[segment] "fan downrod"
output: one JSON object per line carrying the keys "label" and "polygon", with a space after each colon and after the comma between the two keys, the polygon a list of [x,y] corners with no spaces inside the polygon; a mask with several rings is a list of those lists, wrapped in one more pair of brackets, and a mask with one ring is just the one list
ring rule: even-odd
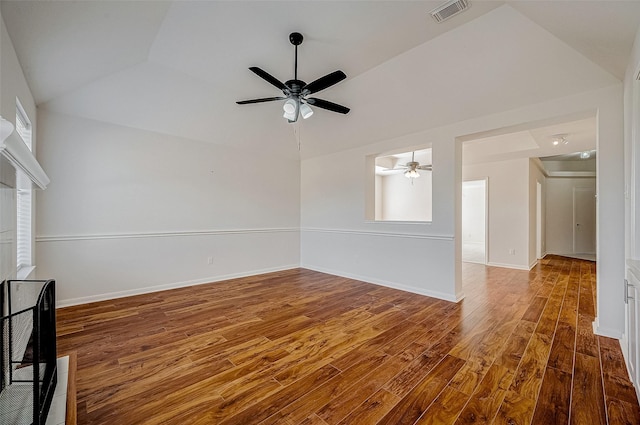
{"label": "fan downrod", "polygon": [[297,46],[301,44],[303,40],[303,36],[302,34],[297,32],[294,32],[290,34],[289,39],[292,45]]}

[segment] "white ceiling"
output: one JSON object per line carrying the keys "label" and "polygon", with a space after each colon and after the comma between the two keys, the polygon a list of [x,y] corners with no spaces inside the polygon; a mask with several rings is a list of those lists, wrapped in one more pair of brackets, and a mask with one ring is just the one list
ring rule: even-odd
{"label": "white ceiling", "polygon": [[[516,107],[614,84],[622,79],[636,31],[640,25],[640,1],[473,1],[471,9],[439,25],[427,13],[443,1],[144,1],[1,1],[1,13],[38,105],[49,110],[130,127],[294,158],[321,155]],[[319,110],[310,119],[292,126],[283,119],[280,103],[236,106],[235,100],[279,95],[278,91],[249,71],[248,66],[259,66],[283,81],[293,77],[293,48],[287,39],[291,31],[300,31],[306,37],[299,49],[299,78],[308,82],[339,68],[349,76],[346,81],[316,95],[352,108],[347,116]]]}
{"label": "white ceiling", "polygon": [[387,155],[376,157],[375,162],[377,175],[385,176],[398,173],[395,171],[390,170],[405,166],[408,163],[412,161],[418,162],[421,165],[432,165],[432,148],[424,149]]}
{"label": "white ceiling", "polygon": [[[520,158],[543,157],[557,156],[556,160],[562,160],[575,159],[573,154],[577,152],[596,150],[596,117],[582,119],[569,121],[550,125],[540,125],[528,130],[506,131],[502,134],[483,137],[481,136],[465,142],[463,146],[463,164],[469,164],[500,161]],[[553,144],[556,135],[566,134],[566,143]]]}

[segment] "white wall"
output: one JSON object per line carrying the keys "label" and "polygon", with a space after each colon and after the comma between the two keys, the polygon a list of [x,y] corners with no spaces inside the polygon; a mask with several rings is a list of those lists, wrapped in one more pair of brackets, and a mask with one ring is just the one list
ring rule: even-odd
{"label": "white wall", "polygon": [[402,173],[383,176],[380,179],[381,185],[380,198],[381,196],[382,220],[415,221],[431,221],[432,217],[432,177],[430,171],[419,171],[421,177],[411,180],[406,178]]}
{"label": "white wall", "polygon": [[[640,259],[640,149],[640,83],[637,79],[640,72],[640,27],[637,32],[635,42],[632,50],[631,57],[625,76],[624,86],[625,124],[624,129],[625,151],[625,207],[625,246],[626,258],[634,260]],[[629,335],[629,306],[625,304],[625,334],[621,342],[622,349],[628,364],[628,370],[634,370],[629,364],[631,359],[628,349]],[[640,382],[634,382],[638,394],[640,394]]]}
{"label": "white wall", "polygon": [[627,198],[627,218],[626,222],[627,250],[627,258],[640,259],[640,117],[640,83],[637,79],[640,72],[640,27],[637,33],[630,60],[625,76],[624,87],[624,99],[625,121],[624,131],[625,147],[625,175]]}
{"label": "white wall", "polygon": [[[569,119],[580,119],[597,114],[598,127],[599,195],[605,202],[599,203],[598,218],[607,225],[599,229],[599,244],[598,290],[600,302],[598,311],[599,331],[608,335],[621,334],[624,320],[616,294],[622,293],[624,270],[624,212],[622,162],[622,85],[613,86],[586,92],[428,130],[329,155],[303,160],[301,168],[301,263],[303,267],[326,271],[339,275],[356,277],[363,280],[453,299],[463,297],[459,265],[461,260],[460,240],[462,167],[461,162],[461,137],[486,131],[565,117]],[[368,192],[374,192],[373,166],[367,175],[366,157],[395,149],[408,148],[433,143],[433,222],[426,224],[378,223],[365,220],[365,207]],[[529,182],[528,166],[524,163],[523,187]],[[329,168],[343,171],[328,176],[322,171]],[[516,264],[528,264],[526,255]],[[603,230],[610,234],[602,238]],[[525,217],[529,212],[526,201]]]}
{"label": "white wall", "polygon": [[574,188],[590,188],[595,190],[596,186],[596,178],[560,178],[548,177],[547,182],[546,207],[547,225],[546,236],[548,253],[561,255],[573,253],[573,192]]}
{"label": "white wall", "polygon": [[597,227],[596,231],[598,268],[597,269],[597,315],[595,325],[595,332],[608,337],[621,338],[624,327],[624,311],[621,307],[621,295],[624,285],[625,266],[624,191],[623,93],[621,86],[619,92],[598,105],[597,122],[597,169],[596,190],[597,198],[596,207]]}
{"label": "white wall", "polygon": [[42,193],[37,212],[38,228],[36,247],[40,260],[37,271],[38,276],[56,278],[58,282],[58,299],[62,305],[132,294],[158,289],[294,267],[299,265],[299,162],[268,157],[203,142],[198,142],[39,110],[40,146],[38,158],[52,180],[48,189]]}
{"label": "white wall", "polygon": [[[456,207],[445,200],[457,191],[454,183],[456,170],[455,159],[456,144],[448,137],[441,138],[420,134],[303,161],[301,173],[301,267],[318,270],[452,300],[459,298],[454,286],[456,275],[454,229]],[[373,207],[375,184],[374,164],[372,160],[367,164],[367,159],[400,148],[428,145],[433,140],[433,160],[439,164],[433,171],[433,182],[440,181],[439,186],[434,183],[432,222],[381,222],[367,219],[367,202]],[[336,170],[340,173],[327,173],[326,170]]]}
{"label": "white wall", "polygon": [[488,178],[488,265],[509,267],[529,270],[529,236],[529,158],[515,160],[478,164],[467,165],[463,166],[463,180],[470,180]]}
{"label": "white wall", "polygon": [[[0,115],[15,125],[16,113],[16,98],[19,98],[22,105],[33,125],[32,133],[34,140],[32,150],[36,150],[35,138],[37,134],[36,115],[36,108],[34,100],[26,81],[10,38],[7,32],[4,21],[0,14]],[[10,164],[3,160],[0,164],[0,208],[2,215],[0,219],[0,280],[16,278],[16,220],[15,215],[16,211],[15,170]]]}

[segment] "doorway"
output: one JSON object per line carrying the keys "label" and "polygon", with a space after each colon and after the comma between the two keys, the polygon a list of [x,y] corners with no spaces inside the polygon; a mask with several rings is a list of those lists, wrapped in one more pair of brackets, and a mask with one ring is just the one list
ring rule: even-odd
{"label": "doorway", "polygon": [[466,181],[462,183],[462,261],[484,264],[488,263],[487,262],[487,179],[482,180]]}
{"label": "doorway", "polygon": [[543,258],[542,237],[542,214],[543,210],[542,205],[542,186],[541,182],[537,181],[536,184],[536,257],[538,260]]}
{"label": "doorway", "polygon": [[596,222],[596,214],[595,191],[593,188],[581,187],[574,187],[573,192],[573,250],[574,254],[595,254],[596,244],[595,232]]}

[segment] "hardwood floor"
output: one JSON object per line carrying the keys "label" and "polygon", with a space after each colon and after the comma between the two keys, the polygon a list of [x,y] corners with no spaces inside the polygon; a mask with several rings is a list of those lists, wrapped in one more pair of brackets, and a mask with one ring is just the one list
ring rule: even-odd
{"label": "hardwood floor", "polygon": [[465,299],[457,304],[307,270],[300,269],[66,308],[58,310],[59,353],[77,351],[78,424],[360,424],[640,424],[640,409],[617,341],[593,335],[595,263],[549,256],[530,272],[463,264]]}

